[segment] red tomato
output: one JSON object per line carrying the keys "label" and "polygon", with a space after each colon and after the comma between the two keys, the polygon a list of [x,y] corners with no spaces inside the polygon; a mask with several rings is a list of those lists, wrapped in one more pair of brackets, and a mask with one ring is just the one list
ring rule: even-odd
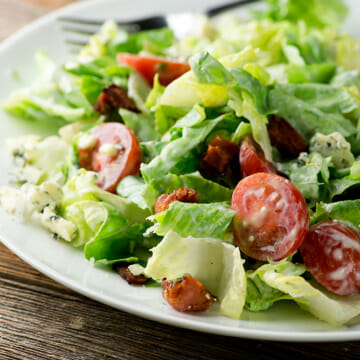
{"label": "red tomato", "polygon": [[300,249],[304,262],[308,270],[320,284],[332,292],[344,296],[349,296],[360,292],[360,234],[347,225],[334,221],[330,221],[317,224],[312,227]]}
{"label": "red tomato", "polygon": [[205,311],[211,307],[214,301],[212,296],[198,280],[189,275],[183,277],[183,279],[176,282],[171,281],[163,279],[162,283],[163,293],[163,297],[175,310],[183,312],[198,312]]}
{"label": "red tomato", "polygon": [[159,81],[161,85],[166,86],[173,81],[185,73],[190,70],[189,64],[181,62],[173,61],[164,58],[147,56],[136,55],[127,53],[118,53],[117,58],[119,63],[126,65],[132,68],[142,75],[151,86],[153,85],[153,81],[155,74],[159,74]]}
{"label": "red tomato", "polygon": [[266,160],[264,155],[262,151],[258,146],[252,139],[251,137],[247,136],[243,141],[241,145],[240,150],[239,158],[242,177],[246,177],[253,174],[261,172],[266,173],[271,173],[276,174],[277,172],[275,168],[272,163]]}
{"label": "red tomato", "polygon": [[[141,162],[141,151],[137,140],[134,134],[129,128],[122,124],[118,123],[106,123],[91,129],[90,134],[94,136],[97,140],[96,146],[91,149],[78,149],[79,157],[79,165],[95,172],[99,174],[98,186],[109,192],[115,192],[117,185],[122,178],[129,175],[135,175],[139,170]],[[109,155],[99,150],[104,144],[115,145],[115,155]]]}
{"label": "red tomato", "polygon": [[300,246],[304,239],[308,230],[309,222],[309,216],[305,200],[299,190],[288,180],[278,175],[263,173],[258,173],[247,177],[239,182],[233,193],[231,208],[237,212],[234,218],[234,225],[233,229],[235,241],[241,250],[248,256],[261,261],[271,260],[276,261],[280,260],[291,254]]}

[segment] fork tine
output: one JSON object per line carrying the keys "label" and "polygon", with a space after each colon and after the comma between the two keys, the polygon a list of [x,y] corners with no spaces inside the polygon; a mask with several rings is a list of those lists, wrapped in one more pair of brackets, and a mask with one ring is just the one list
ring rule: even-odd
{"label": "fork tine", "polygon": [[88,42],[79,40],[71,39],[66,39],[65,42],[66,44],[78,47],[82,47],[88,44]]}
{"label": "fork tine", "polygon": [[90,36],[94,34],[94,30],[78,28],[78,27],[63,26],[62,29],[65,32],[67,32],[82,35],[86,35]]}
{"label": "fork tine", "polygon": [[[65,24],[69,24],[69,26],[66,26],[68,32],[78,33],[79,34],[92,35],[96,33],[99,29],[101,25],[103,25],[106,20],[102,20],[86,19],[74,17],[58,17],[58,21]],[[116,24],[123,28],[126,32],[133,33],[141,30],[141,26],[137,22],[129,21],[116,21]],[[82,26],[87,26],[86,30],[81,29]],[[77,26],[77,28],[71,27],[75,25]]]}
{"label": "fork tine", "polygon": [[100,26],[105,22],[102,20],[86,19],[74,17],[68,17],[64,16],[58,18],[58,21],[67,23],[78,24],[93,26]]}

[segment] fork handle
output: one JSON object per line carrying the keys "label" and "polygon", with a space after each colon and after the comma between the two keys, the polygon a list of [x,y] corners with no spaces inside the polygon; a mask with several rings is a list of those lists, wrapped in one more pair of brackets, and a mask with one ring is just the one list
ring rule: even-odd
{"label": "fork handle", "polygon": [[237,0],[239,1],[234,1],[230,3],[216,7],[210,9],[206,11],[206,15],[210,17],[214,16],[227,10],[238,7],[238,6],[256,2],[260,1],[258,0]]}

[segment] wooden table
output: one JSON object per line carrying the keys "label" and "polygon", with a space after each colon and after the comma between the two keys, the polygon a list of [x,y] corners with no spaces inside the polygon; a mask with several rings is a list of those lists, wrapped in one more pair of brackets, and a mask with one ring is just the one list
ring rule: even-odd
{"label": "wooden table", "polygon": [[[22,261],[0,243],[0,359],[74,359],[78,360],[107,359],[246,359],[283,360],[310,359],[360,359],[360,343],[303,344],[255,341],[204,334],[163,325],[122,312],[83,297],[46,277]],[[71,0],[0,0],[0,40],[26,23],[55,8],[71,2]]]}

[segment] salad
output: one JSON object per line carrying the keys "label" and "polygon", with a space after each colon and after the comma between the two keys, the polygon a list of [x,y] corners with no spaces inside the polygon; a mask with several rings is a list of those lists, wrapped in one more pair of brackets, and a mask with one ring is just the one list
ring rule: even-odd
{"label": "salad", "polygon": [[360,42],[339,29],[348,12],[341,0],[267,0],[265,10],[253,12],[249,21],[243,21],[230,12],[212,21],[197,14],[193,33],[177,40],[169,28],[128,34],[108,21],[74,59],[59,67],[41,50],[35,55],[39,73],[36,85],[13,92],[3,104],[4,110],[15,116],[58,128],[58,133],[44,138],[35,134],[9,140],[7,144],[14,164],[10,185],[1,189],[1,205],[8,212],[19,218],[38,222],[52,233],[53,241],[62,241],[82,250],[91,264],[107,264],[132,286],[159,286],[168,305],[181,312],[207,311],[217,301],[221,315],[239,320],[244,309],[254,312],[265,311],[281,300],[292,301],[321,320],[336,325],[346,324],[360,314]]}

